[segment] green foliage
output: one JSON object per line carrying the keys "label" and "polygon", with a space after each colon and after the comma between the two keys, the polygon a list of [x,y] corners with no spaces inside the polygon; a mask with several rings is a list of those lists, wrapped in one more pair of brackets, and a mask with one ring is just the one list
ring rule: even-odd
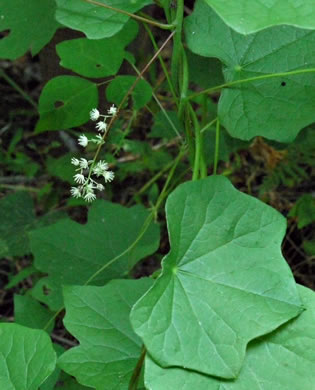
{"label": "green foliage", "polygon": [[49,337],[44,331],[40,330],[31,329],[15,324],[3,324],[0,324],[0,349],[1,353],[0,366],[0,381],[2,389],[9,390],[36,390],[53,371],[56,363],[56,355],[54,351]]}
{"label": "green foliage", "polygon": [[[57,21],[67,27],[84,32],[89,39],[99,39],[113,36],[121,30],[128,20],[128,16],[100,6],[84,1],[77,2],[77,0],[56,0],[57,6],[56,17]],[[110,0],[106,1],[100,0],[99,3],[103,3],[109,6],[117,8],[128,12],[133,13],[152,2],[151,0],[133,0],[127,2],[123,0]]]}
{"label": "green foliage", "polygon": [[[116,104],[118,106],[121,102],[125,95],[135,82],[136,78],[135,76],[118,76],[112,81],[111,81],[106,90],[106,96],[109,101]],[[134,109],[137,110],[143,107],[151,100],[152,94],[152,89],[150,85],[144,80],[140,80],[131,93],[133,104]]]}
{"label": "green foliage", "polygon": [[[41,132],[47,130],[57,130],[66,129],[81,125],[89,120],[89,113],[92,108],[97,106],[98,98],[97,88],[95,84],[85,79],[73,76],[58,76],[49,81],[45,86],[41,94],[39,102],[39,108],[40,118],[36,126],[36,132]],[[76,115],[71,114],[76,111]]]}
{"label": "green foliage", "polygon": [[[83,225],[67,219],[47,227],[33,231],[30,235],[32,252],[35,258],[34,264],[37,269],[48,274],[48,278],[41,279],[40,288],[33,291],[34,296],[48,305],[53,310],[58,310],[62,305],[62,295],[61,286],[65,284],[74,284],[83,285],[91,279],[95,285],[101,285],[113,278],[124,277],[139,260],[152,253],[157,249],[159,241],[159,230],[157,224],[151,224],[148,230],[144,232],[136,247],[129,248],[142,232],[143,226],[148,216],[148,211],[139,205],[128,209],[116,204],[104,201],[96,201],[90,209],[87,224]],[[49,254],[49,262],[47,262],[47,254]],[[47,290],[45,293],[44,284]]]}
{"label": "green foliage", "polygon": [[[285,222],[282,216],[264,204],[235,190],[226,178],[213,176],[207,179],[183,184],[168,198],[166,209],[171,250],[163,262],[163,272],[153,287],[135,306],[131,315],[132,324],[136,332],[143,340],[151,356],[162,366],[180,366],[200,372],[225,378],[232,378],[238,375],[244,359],[246,346],[249,341],[273,330],[301,312],[301,305],[292,275],[280,253],[280,244],[285,232]],[[239,315],[233,310],[238,307]],[[186,322],[189,317],[189,328]]]}
{"label": "green foliage", "polygon": [[[9,34],[0,40],[0,57],[13,60],[24,55],[27,50],[31,50],[32,55],[36,54],[50,41],[59,25],[56,21],[54,17],[56,6],[54,0],[47,0],[38,2],[37,0],[29,0],[26,2],[23,0],[0,0],[1,17],[0,22],[0,31],[9,30]],[[31,22],[36,20],[36,23]]]}
{"label": "green foliage", "polygon": [[237,379],[229,381],[207,376],[200,375],[199,373],[178,368],[161,368],[148,357],[146,361],[145,376],[145,383],[149,389],[155,390],[174,389],[181,389],[186,390],[194,388],[201,390],[215,390],[219,389],[230,390],[265,390],[312,389],[314,385],[315,363],[314,359],[315,337],[313,326],[315,318],[315,303],[314,292],[299,285],[299,290],[305,310],[299,317],[282,326],[279,330],[250,343],[247,351],[242,371]]}
{"label": "green foliage", "polygon": [[315,3],[311,0],[304,0],[300,2],[284,0],[275,1],[243,0],[236,2],[232,0],[205,0],[222,18],[229,26],[240,33],[247,34],[275,25],[286,24],[296,26],[301,28],[314,29],[315,25],[314,21],[315,15]]}
{"label": "green foliage", "polygon": [[152,285],[152,279],[144,279],[137,280],[118,280],[110,282],[104,287],[80,287],[72,286],[64,289],[65,305],[67,314],[64,321],[66,327],[80,342],[80,346],[72,349],[64,354],[59,358],[58,365],[67,372],[77,378],[79,382],[97,389],[128,389],[128,384],[139,357],[141,349],[141,341],[134,333],[128,320],[131,308],[134,304]]}
{"label": "green foliage", "polygon": [[314,222],[315,222],[315,197],[314,197],[310,194],[304,194],[299,198],[294,206],[290,211],[289,216],[292,217],[296,217],[298,222],[297,224],[299,229],[301,229],[306,226]]}
{"label": "green foliage", "polygon": [[[134,21],[130,20],[119,33],[110,38],[98,40],[92,40],[84,38],[80,38],[62,42],[57,45],[56,48],[58,54],[61,59],[60,65],[86,77],[97,78],[110,76],[116,74],[120,67],[126,55],[124,48],[132,41],[133,41],[138,32],[138,25]],[[114,46],[116,50],[112,50]]]}
{"label": "green foliage", "polygon": [[[294,71],[301,69],[315,67],[315,53],[309,48],[315,41],[315,32],[295,28],[288,26],[275,27],[247,36],[241,35],[227,26],[203,0],[198,0],[193,13],[186,20],[185,29],[188,46],[194,53],[208,57],[218,57],[226,66],[224,73],[226,83],[262,76],[267,77],[273,74]],[[219,104],[219,117],[223,125],[233,137],[248,140],[258,135],[282,142],[290,142],[295,138],[300,130],[314,121],[315,82],[312,72],[294,75],[253,80],[249,83],[236,84],[229,88],[224,89]]]}

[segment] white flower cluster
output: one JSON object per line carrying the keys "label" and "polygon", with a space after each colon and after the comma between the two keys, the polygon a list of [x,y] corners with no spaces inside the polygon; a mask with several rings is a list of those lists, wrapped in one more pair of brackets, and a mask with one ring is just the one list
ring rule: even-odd
{"label": "white flower cluster", "polygon": [[[104,179],[105,183],[110,182],[114,179],[114,173],[108,169],[109,167],[107,162],[101,160],[96,163],[93,159],[89,161],[84,158],[77,159],[72,157],[71,162],[76,168],[76,173],[74,176],[74,180],[78,185],[78,187],[72,187],[70,191],[73,197],[78,198],[82,197],[86,201],[90,202],[96,199],[95,190],[102,191],[105,189],[104,185],[91,178],[94,174],[98,179],[102,177]],[[96,121],[101,117],[104,118],[96,124],[96,129],[100,132],[106,133],[107,128],[106,119],[115,116],[117,112],[117,109],[113,104],[107,112],[109,115],[101,115],[99,111],[95,108],[91,110],[90,115],[91,120]],[[104,143],[103,136],[99,134],[94,138],[89,140],[83,133],[78,139],[78,143],[83,147],[87,146],[90,141],[99,145]]]}

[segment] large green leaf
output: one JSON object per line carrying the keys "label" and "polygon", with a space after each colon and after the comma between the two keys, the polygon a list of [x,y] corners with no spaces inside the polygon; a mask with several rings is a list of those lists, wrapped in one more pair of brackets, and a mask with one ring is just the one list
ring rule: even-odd
{"label": "large green leaf", "polygon": [[50,213],[41,218],[36,218],[34,208],[33,201],[30,195],[27,192],[21,191],[8,195],[0,200],[0,233],[2,246],[0,244],[0,257],[11,256],[22,256],[30,253],[28,232],[37,227],[53,223],[64,216],[64,214],[59,212]]}
{"label": "large green leaf", "polygon": [[[112,36],[122,29],[124,25],[128,20],[129,16],[82,0],[81,1],[73,0],[56,0],[57,4],[56,19],[62,24],[75,30],[83,31],[89,39],[99,39]],[[130,1],[120,0],[99,0],[98,2],[132,13],[136,12],[145,6],[153,2],[150,0],[134,0]]]}
{"label": "large green leaf", "polygon": [[136,37],[138,30],[138,24],[131,19],[119,33],[110,38],[107,38],[99,40],[92,40],[85,38],[74,39],[61,42],[56,46],[56,50],[61,60],[60,65],[86,77],[98,78],[105,77],[116,74],[120,67],[126,54],[124,48]]}
{"label": "large green leaf", "polygon": [[30,329],[16,324],[3,324],[0,324],[0,381],[1,389],[6,390],[37,390],[44,381],[54,370],[56,363],[56,355],[53,349],[51,341],[47,333],[41,330]]}
{"label": "large green leaf", "polygon": [[98,92],[96,84],[80,77],[72,76],[59,76],[50,80],[45,86],[41,93],[39,101],[39,108],[40,118],[36,126],[36,132],[40,132],[48,130],[58,130],[67,129],[81,125],[87,122],[90,118],[89,112],[98,105]]}
{"label": "large green leaf", "polygon": [[69,332],[80,341],[80,346],[73,348],[62,355],[58,362],[59,366],[69,374],[76,377],[80,383],[101,390],[128,389],[128,383],[141,353],[141,341],[133,331],[129,322],[129,316],[131,308],[134,304],[152,285],[152,279],[144,278],[136,280],[118,280],[109,282],[105,287],[79,286],[70,286],[64,288],[66,315],[64,323]]}
{"label": "large green leaf", "polygon": [[227,24],[240,33],[247,34],[272,26],[277,25],[284,24],[296,26],[302,28],[315,29],[315,2],[312,0],[262,0],[240,0],[236,2],[233,0],[205,0],[222,18]]}
{"label": "large green leaf", "polygon": [[[258,76],[265,76],[269,77],[275,73],[279,73],[300,70],[306,68],[315,68],[315,53],[312,49],[315,43],[315,32],[287,26],[274,27],[248,36],[244,36],[234,31],[225,24],[203,0],[199,0],[196,4],[194,11],[186,20],[185,29],[188,46],[194,53],[208,57],[218,57],[226,66],[224,73],[226,83]],[[288,142],[293,140],[301,129],[315,121],[315,73],[305,73],[297,75],[267,78],[234,85],[224,89],[219,104],[219,115],[221,122],[233,137],[248,140],[257,135],[283,142]]]}
{"label": "large green leaf", "polygon": [[[121,102],[126,94],[134,83],[137,77],[133,76],[121,75],[116,77],[113,81],[111,81],[106,90],[106,96],[109,101],[114,103],[118,106]],[[135,109],[139,109],[146,105],[151,99],[152,95],[152,89],[149,83],[144,80],[145,79],[140,79],[131,93],[133,104]]]}
{"label": "large green leaf", "polygon": [[257,337],[266,334],[300,313],[302,309],[292,274],[281,254],[280,245],[286,229],[285,219],[275,210],[256,199],[237,191],[225,177],[213,176],[203,180],[181,184],[167,199],[166,209],[171,251],[163,261],[163,272],[153,287],[135,306],[131,314],[132,324],[137,334],[142,338],[149,353],[162,367],[175,366],[184,367],[208,374],[228,378],[236,377],[242,365],[248,342]]}
{"label": "large green leaf", "polygon": [[120,205],[104,201],[96,201],[90,209],[87,224],[82,225],[71,220],[66,219],[46,228],[35,230],[30,234],[31,248],[35,258],[34,264],[36,268],[50,276],[40,281],[40,286],[44,291],[41,296],[37,290],[35,296],[46,303],[53,309],[58,309],[62,304],[62,297],[61,286],[68,284],[84,285],[96,272],[100,271],[93,280],[93,284],[100,285],[114,278],[126,276],[131,268],[141,259],[155,251],[159,244],[159,230],[157,224],[151,224],[143,236],[132,250],[125,252],[141,233],[143,225],[148,215],[148,211],[141,206],[126,208]]}
{"label": "large green leaf", "polygon": [[205,376],[194,372],[176,368],[164,369],[155,364],[150,358],[146,358],[145,379],[148,390],[170,390],[175,389],[188,390],[192,389],[205,390],[283,390],[314,389],[315,379],[315,332],[314,328],[315,318],[315,293],[299,285],[299,291],[306,310],[297,318],[277,330],[271,334],[251,343],[247,351],[245,360],[240,375],[236,380],[228,381],[222,381],[213,377]]}
{"label": "large green leaf", "polygon": [[9,34],[0,40],[0,57],[13,60],[23,55],[27,50],[31,50],[32,55],[36,54],[41,50],[44,45],[48,43],[53,36],[58,26],[54,16],[56,7],[54,0],[47,0],[43,1],[33,0],[0,0],[0,31],[9,30]]}

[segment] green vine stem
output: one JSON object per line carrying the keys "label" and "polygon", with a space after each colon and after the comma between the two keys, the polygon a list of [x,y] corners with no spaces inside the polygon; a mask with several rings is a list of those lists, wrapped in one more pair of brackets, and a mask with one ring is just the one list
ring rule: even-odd
{"label": "green vine stem", "polygon": [[140,377],[141,372],[145,357],[146,353],[146,350],[144,346],[143,345],[142,350],[139,359],[135,368],[132,375],[128,389],[129,390],[136,390]]}
{"label": "green vine stem", "polygon": [[220,123],[219,119],[217,119],[216,124],[216,129],[215,146],[214,163],[213,174],[216,175],[217,173],[217,169],[219,158],[219,151],[220,133]]}
{"label": "green vine stem", "polygon": [[174,38],[174,43],[173,48],[171,68],[171,72],[173,83],[176,89],[179,90],[179,81],[178,79],[179,69],[181,65],[181,60],[183,47],[182,42],[182,29],[184,14],[184,0],[177,0],[177,6],[176,15],[174,23],[176,27]]}
{"label": "green vine stem", "polygon": [[286,72],[276,73],[265,75],[247,78],[247,79],[236,80],[229,82],[213,87],[204,90],[190,95],[186,98],[186,100],[190,100],[204,94],[209,94],[217,91],[221,89],[230,87],[236,85],[243,84],[258,80],[262,80],[266,79],[284,77],[308,73],[315,73],[315,68],[310,68],[306,69],[301,69],[299,70]]}
{"label": "green vine stem", "polygon": [[168,30],[173,30],[175,26],[171,24],[166,24],[160,23],[156,21],[139,16],[117,8],[111,6],[94,0],[83,0],[86,2],[108,9],[112,10],[112,11],[126,15],[132,18],[141,22],[153,25],[161,29]]}
{"label": "green vine stem", "polygon": [[201,136],[200,127],[197,116],[194,111],[191,105],[189,103],[189,112],[191,116],[192,119],[195,132],[195,155],[193,167],[193,171],[192,180],[194,181],[199,179],[201,155],[202,151],[202,147]]}

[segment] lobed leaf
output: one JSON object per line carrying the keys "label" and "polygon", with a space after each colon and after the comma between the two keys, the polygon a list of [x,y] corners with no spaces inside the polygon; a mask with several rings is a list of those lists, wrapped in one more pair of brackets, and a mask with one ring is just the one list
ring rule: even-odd
{"label": "lobed leaf", "polygon": [[[84,32],[89,39],[98,39],[111,37],[121,30],[125,24],[129,20],[129,16],[88,2],[83,0],[79,1],[75,0],[56,0],[57,5],[56,18],[58,22],[70,28]],[[152,0],[134,0],[130,1],[118,0],[99,0],[97,1],[133,14],[145,6],[151,4]]]}
{"label": "lobed leaf", "polygon": [[205,0],[208,5],[212,7],[229,26],[240,33],[247,34],[276,25],[284,24],[288,25],[292,25],[300,28],[315,29],[315,4],[313,0],[273,0],[269,1],[261,0],[241,0],[237,2],[230,0]]}
{"label": "lobed leaf", "polygon": [[81,125],[87,122],[90,118],[89,113],[93,107],[97,107],[98,103],[98,93],[96,84],[80,77],[72,76],[57,76],[49,81],[42,90],[39,102],[39,111],[40,117],[35,130],[37,133],[49,130],[58,130],[67,129]]}
{"label": "lobed leaf", "polygon": [[37,390],[44,381],[54,370],[56,363],[56,355],[53,349],[51,341],[47,333],[42,330],[31,329],[15,324],[2,323],[0,326],[0,379],[1,389],[10,390]]}
{"label": "lobed leaf", "polygon": [[124,48],[134,39],[138,32],[138,24],[132,20],[130,20],[121,31],[112,37],[99,40],[92,40],[85,38],[79,38],[61,42],[56,46],[56,50],[60,58],[61,58],[60,65],[86,77],[97,78],[115,75],[118,71],[126,55]]}
{"label": "lobed leaf", "polygon": [[242,369],[238,378],[230,381],[220,379],[177,368],[162,369],[147,356],[145,366],[145,383],[150,390],[169,390],[174,389],[189,390],[195,388],[199,390],[264,390],[313,389],[315,381],[315,333],[314,329],[315,315],[315,296],[314,292],[302,286],[298,286],[302,301],[306,310],[297,318],[284,325],[269,335],[250,343]]}
{"label": "lobed leaf", "polygon": [[315,68],[315,51],[311,49],[315,43],[315,31],[304,30],[289,26],[274,27],[257,33],[246,36],[239,34],[226,25],[210,7],[202,0],[197,0],[193,14],[186,18],[185,29],[188,47],[195,53],[203,56],[219,58],[226,66],[224,73],[226,83],[250,78],[265,76],[269,78],[250,81],[242,84],[236,84],[224,89],[220,98],[218,111],[221,123],[233,137],[248,140],[258,135],[282,142],[291,142],[296,137],[300,130],[315,121],[315,73],[307,73],[277,77],[269,77],[276,73],[280,73]]}
{"label": "lobed leaf", "polygon": [[131,269],[139,260],[152,253],[159,247],[159,227],[155,224],[151,224],[133,249],[128,251],[127,250],[141,234],[143,226],[149,214],[147,210],[140,205],[128,208],[105,201],[96,201],[89,210],[88,221],[85,226],[68,219],[59,222],[52,226],[31,232],[30,237],[32,251],[35,259],[34,264],[37,269],[48,274],[48,278],[43,278],[32,293],[36,298],[46,303],[54,310],[58,310],[63,304],[61,286],[71,284],[84,285],[94,274],[98,273],[93,280],[93,284],[102,285],[111,279],[126,276]]}
{"label": "lobed leaf", "polygon": [[7,30],[8,34],[5,34],[0,41],[0,57],[13,60],[24,55],[27,50],[31,50],[32,55],[36,55],[52,38],[59,25],[56,21],[54,16],[56,8],[55,1],[51,0],[40,1],[34,0],[0,0],[0,32]]}
{"label": "lobed leaf", "polygon": [[80,341],[80,346],[71,349],[59,358],[58,365],[69,374],[76,377],[80,383],[101,390],[128,389],[128,384],[141,352],[141,341],[133,331],[129,322],[129,316],[131,308],[134,304],[147,290],[153,283],[152,279],[144,278],[136,280],[119,280],[111,281],[105,287],[75,286],[69,286],[64,288],[66,315],[64,323],[69,332]]}
{"label": "lobed leaf", "polygon": [[285,219],[275,210],[256,199],[237,191],[225,177],[213,176],[206,179],[182,184],[169,196],[166,206],[167,220],[171,250],[164,259],[162,273],[154,285],[136,304],[131,313],[131,320],[134,330],[142,339],[149,353],[157,363],[163,367],[177,366],[224,378],[236,378],[244,361],[246,346],[251,340],[268,333],[302,312],[302,308],[291,271],[282,256],[280,246],[286,227]]}

